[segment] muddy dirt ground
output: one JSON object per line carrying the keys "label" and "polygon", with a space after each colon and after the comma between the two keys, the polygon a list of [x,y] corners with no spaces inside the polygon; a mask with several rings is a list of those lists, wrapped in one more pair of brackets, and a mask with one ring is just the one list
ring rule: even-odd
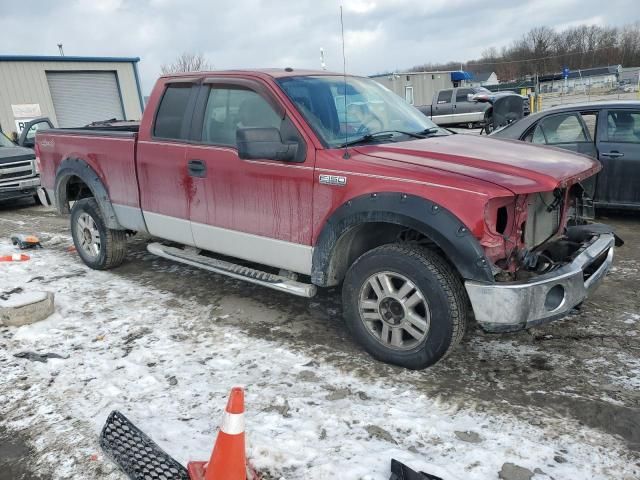
{"label": "muddy dirt ground", "polygon": [[[517,415],[533,425],[574,421],[618,437],[627,445],[630,461],[640,466],[640,277],[640,217],[632,213],[608,212],[599,219],[614,226],[627,244],[617,251],[613,270],[597,292],[567,318],[545,326],[514,334],[489,335],[472,324],[463,342],[450,357],[433,368],[420,372],[409,372],[374,361],[350,339],[342,324],[338,290],[321,291],[315,299],[302,299],[225,278],[153,257],[145,251],[148,238],[137,237],[132,240],[126,263],[111,274],[180,295],[188,296],[193,301],[217,306],[223,314],[219,321],[238,327],[249,335],[279,342],[360,376],[413,385],[429,396],[439,396],[445,401],[482,411],[494,409]],[[58,216],[52,211],[23,202],[0,206],[0,237],[6,237],[14,231],[69,233],[68,218]],[[0,480],[28,478],[30,448],[23,438],[28,432],[18,435],[3,429],[0,416]]]}

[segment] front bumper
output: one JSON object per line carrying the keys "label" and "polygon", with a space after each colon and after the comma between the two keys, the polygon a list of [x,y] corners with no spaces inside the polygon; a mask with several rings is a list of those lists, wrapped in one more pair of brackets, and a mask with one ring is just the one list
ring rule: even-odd
{"label": "front bumper", "polygon": [[615,237],[613,233],[603,233],[590,239],[571,262],[553,271],[525,281],[497,283],[490,284],[471,281],[467,281],[465,285],[477,321],[484,330],[492,332],[516,331],[553,320],[564,316],[574,307],[583,301],[601,282],[611,267],[613,260]]}
{"label": "front bumper", "polygon": [[20,198],[35,195],[40,184],[40,176],[29,178],[12,182],[0,183],[0,201]]}

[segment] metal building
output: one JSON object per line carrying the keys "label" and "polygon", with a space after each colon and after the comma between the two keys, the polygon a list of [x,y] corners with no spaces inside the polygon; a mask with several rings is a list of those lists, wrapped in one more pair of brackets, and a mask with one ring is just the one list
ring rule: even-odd
{"label": "metal building", "polygon": [[448,89],[460,86],[466,81],[470,80],[471,76],[468,72],[462,71],[435,71],[431,72],[411,72],[374,75],[369,77],[388,88],[405,99],[409,104],[417,106],[427,105],[431,104],[433,95],[439,90],[444,89]]}
{"label": "metal building", "polygon": [[137,65],[139,58],[50,56],[34,56],[0,55],[0,129],[6,133],[20,132],[25,122],[41,116],[48,116],[57,127],[78,127],[96,121],[114,118],[121,120],[140,120],[143,108],[143,102]]}

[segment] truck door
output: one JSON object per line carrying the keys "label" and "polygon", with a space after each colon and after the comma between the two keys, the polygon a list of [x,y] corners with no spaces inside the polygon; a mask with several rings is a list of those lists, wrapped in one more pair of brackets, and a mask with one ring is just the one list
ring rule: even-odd
{"label": "truck door", "polygon": [[640,109],[610,109],[601,115],[598,132],[598,158],[602,164],[602,170],[598,175],[595,200],[597,205],[624,206],[640,206],[640,190],[637,186],[640,179]]}
{"label": "truck door", "polygon": [[455,91],[455,101],[453,105],[453,113],[455,122],[458,123],[476,122],[482,119],[483,115],[479,115],[477,111],[481,110],[478,103],[468,101],[468,95],[473,93],[472,89],[468,88],[457,88]]}
{"label": "truck door", "polygon": [[[205,80],[197,100],[198,110],[194,116],[195,140],[188,149],[187,162],[203,165],[202,179],[205,186],[208,209],[206,218],[191,217],[195,244],[200,248],[301,273],[309,273],[311,268],[312,202],[314,150],[306,148],[306,144],[285,112],[284,108],[264,84],[256,80],[224,78]],[[301,161],[245,160],[239,158],[236,143],[236,131],[240,128],[278,128],[283,139],[300,136],[302,151]]]}
{"label": "truck door", "polygon": [[149,234],[188,245],[194,245],[190,222],[191,216],[206,208],[206,204],[198,190],[198,185],[190,175],[187,160],[187,149],[194,103],[198,88],[197,82],[185,80],[167,83],[153,122],[146,130],[141,127],[137,149],[137,169],[142,210]]}
{"label": "truck door", "polygon": [[452,123],[453,106],[452,101],[453,90],[449,89],[447,90],[441,90],[438,94],[436,100],[433,105],[433,119],[435,123],[440,124]]}

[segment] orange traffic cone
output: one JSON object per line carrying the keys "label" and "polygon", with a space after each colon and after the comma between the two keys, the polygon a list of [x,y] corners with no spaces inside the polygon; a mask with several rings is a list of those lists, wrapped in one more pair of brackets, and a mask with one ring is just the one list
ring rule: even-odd
{"label": "orange traffic cone", "polygon": [[209,462],[189,462],[188,471],[190,480],[247,480],[247,466],[245,454],[244,417],[244,390],[239,387],[234,387],[231,391],[217,438]]}
{"label": "orange traffic cone", "polygon": [[18,253],[15,253],[11,255],[6,255],[0,256],[0,262],[13,262],[26,261],[30,259],[31,258],[27,255]]}

